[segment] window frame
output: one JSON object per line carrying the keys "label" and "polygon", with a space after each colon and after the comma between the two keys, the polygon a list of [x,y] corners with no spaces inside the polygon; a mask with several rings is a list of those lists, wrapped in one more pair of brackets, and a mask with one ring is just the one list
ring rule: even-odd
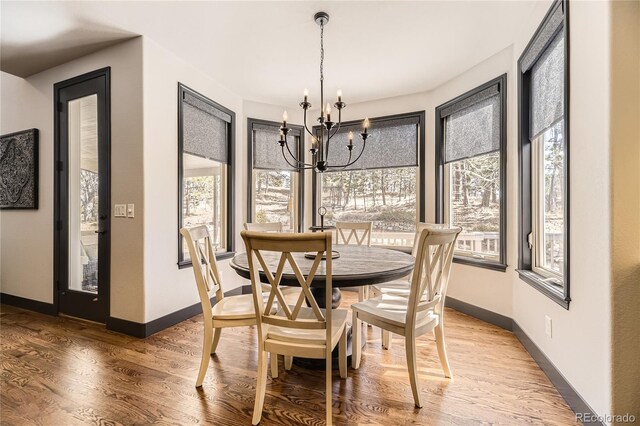
{"label": "window frame", "polygon": [[183,165],[183,99],[184,93],[188,93],[215,108],[231,116],[231,122],[227,124],[227,141],[226,206],[226,217],[227,251],[216,253],[216,259],[220,260],[232,258],[235,254],[234,230],[235,228],[235,155],[234,151],[236,130],[235,132],[236,113],[179,82],[178,85],[178,156],[177,160],[178,172],[178,227],[177,231],[178,245],[178,262],[177,264],[179,269],[187,268],[192,266],[191,260],[184,260],[183,255],[183,238],[179,232],[183,225],[183,180],[184,176]]}
{"label": "window frame", "polygon": [[508,197],[507,182],[507,74],[505,73],[437,107],[435,111],[435,182],[436,186],[435,215],[437,223],[445,223],[445,219],[449,213],[445,203],[445,191],[448,186],[445,159],[445,118],[442,114],[443,110],[488,88],[497,84],[499,88],[499,93],[501,113],[500,122],[500,161],[500,255],[498,261],[476,259],[468,257],[454,255],[453,262],[503,272],[507,270],[507,201]]}
{"label": "window frame", "polygon": [[[518,267],[517,271],[521,279],[564,308],[568,310],[570,301],[570,125],[569,105],[570,81],[569,68],[570,56],[569,13],[567,0],[555,0],[518,60],[517,67],[518,89],[518,143],[519,187]],[[564,49],[564,110],[563,114],[564,126],[564,195],[564,266],[562,291],[549,282],[549,278],[555,278],[550,274],[542,273],[536,265],[534,249],[529,248],[529,234],[533,235],[534,225],[533,221],[537,219],[537,192],[538,183],[532,181],[536,175],[533,170],[535,157],[540,155],[533,152],[533,141],[529,138],[530,122],[530,106],[531,70],[538,59],[545,52],[548,45],[540,51],[528,69],[523,69],[522,61],[542,36],[545,28],[558,8],[562,8],[563,13]]]}
{"label": "window frame", "polygon": [[[418,170],[416,198],[417,210],[416,214],[417,222],[424,222],[426,213],[425,208],[426,200],[424,195],[426,188],[426,179],[425,154],[426,141],[425,134],[425,111],[416,111],[410,112],[369,118],[372,128],[376,122],[404,118],[417,117],[419,122],[418,127],[419,131],[418,140]],[[312,176],[312,225],[317,227],[318,221],[318,209],[321,193],[320,189],[321,179],[318,179],[318,173],[313,169]],[[413,247],[387,246],[377,246],[381,247],[394,249],[410,253]],[[353,120],[341,123],[343,126],[356,125],[362,124],[363,119],[358,120]],[[316,126],[312,129],[315,133]]]}
{"label": "window frame", "polygon": [[[247,222],[253,222],[254,195],[253,140],[253,124],[259,124],[280,128],[283,123],[266,120],[253,118],[247,118],[247,191]],[[297,204],[298,215],[297,224],[297,232],[303,232],[304,228],[304,206],[305,184],[305,174],[304,170],[297,170],[298,177]],[[301,135],[298,144],[298,152],[304,155],[305,139],[305,131],[303,126],[290,124],[288,122],[288,127],[299,131]],[[278,142],[274,139],[274,146]]]}

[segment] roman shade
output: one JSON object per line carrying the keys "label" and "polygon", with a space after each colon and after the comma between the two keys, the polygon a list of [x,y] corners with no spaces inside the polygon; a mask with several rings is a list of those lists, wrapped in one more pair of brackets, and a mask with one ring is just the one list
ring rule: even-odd
{"label": "roman shade", "polygon": [[500,85],[496,83],[474,94],[454,102],[442,109],[439,116],[444,119],[444,162],[448,163],[500,150],[501,132],[501,108]]}
{"label": "roman shade", "polygon": [[[418,153],[420,117],[417,115],[398,118],[371,120],[365,149],[359,160],[347,168],[331,169],[327,172],[350,170],[414,167],[418,166]],[[348,137],[349,132],[353,131],[353,147],[351,161],[355,160],[362,150],[363,141],[360,135],[363,131],[362,122],[355,124],[343,125],[331,140],[327,160],[329,166],[338,166],[346,164],[349,160],[349,153],[347,146],[349,142]],[[319,133],[319,128],[315,126],[314,131],[317,136]]]}
{"label": "roman shade", "polygon": [[562,118],[564,113],[564,32],[560,30],[551,42],[534,64],[531,71],[530,114],[530,138],[534,139]]}
{"label": "roman shade", "polygon": [[[282,148],[278,142],[280,139],[280,123],[269,124],[257,123],[252,123],[251,133],[253,156],[253,168],[264,170],[286,170],[293,171],[297,170],[291,164],[295,165],[295,161],[288,152],[285,145],[284,151],[290,163],[284,160]],[[300,129],[291,127],[287,137],[287,145],[294,156],[298,159],[299,147],[299,143],[302,133]]]}
{"label": "roman shade", "polygon": [[228,126],[231,122],[231,116],[208,102],[188,92],[183,92],[182,111],[183,152],[204,158],[210,159],[224,163],[228,163]]}

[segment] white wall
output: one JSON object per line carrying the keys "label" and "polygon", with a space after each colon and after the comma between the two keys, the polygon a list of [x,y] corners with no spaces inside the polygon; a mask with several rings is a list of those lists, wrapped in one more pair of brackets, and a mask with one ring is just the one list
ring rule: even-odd
{"label": "white wall", "polygon": [[[611,399],[611,328],[610,293],[611,289],[610,232],[611,215],[608,207],[611,201],[611,188],[609,160],[611,142],[609,137],[610,125],[610,63],[610,5],[606,2],[571,2],[570,7],[570,187],[570,250],[570,307],[567,311],[518,278],[513,279],[513,318],[524,331],[542,350],[575,389],[598,414],[610,413]],[[545,335],[545,315],[549,315],[553,322],[552,339]],[[517,57],[524,48],[530,36],[525,33],[523,39],[516,43],[515,50]]]}
{"label": "white wall", "polygon": [[[144,76],[144,198],[145,202],[144,219],[144,289],[145,297],[143,322],[147,322],[199,302],[192,268],[178,269],[178,243],[177,237],[178,215],[177,124],[177,94],[178,82],[184,84],[236,113],[235,176],[235,232],[233,236],[236,250],[243,251],[243,244],[238,235],[246,217],[246,138],[242,99],[228,90],[206,75],[148,38],[143,38]],[[246,283],[229,266],[229,260],[219,261],[224,290],[228,291]]]}
{"label": "white wall", "polygon": [[[1,104],[0,132],[3,134],[35,127],[40,130],[39,210],[16,211],[4,210],[0,213],[0,246],[1,256],[0,273],[1,291],[5,293],[48,303],[53,303],[53,185],[54,179],[53,84],[107,66],[111,66],[111,83],[112,203],[134,203],[141,208],[143,200],[142,173],[142,40],[137,38],[100,51],[24,79],[1,72],[0,78]],[[132,219],[112,219],[111,234],[112,247],[111,266],[111,316],[134,321],[142,321],[142,282],[142,217]]]}

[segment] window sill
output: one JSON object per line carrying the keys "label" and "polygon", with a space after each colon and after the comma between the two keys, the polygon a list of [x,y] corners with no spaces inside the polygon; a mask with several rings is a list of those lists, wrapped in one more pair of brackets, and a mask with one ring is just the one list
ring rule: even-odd
{"label": "window sill", "polygon": [[[227,259],[229,259],[235,256],[235,251],[227,251],[229,252],[225,252],[217,254],[216,255],[216,260],[219,261]],[[190,261],[181,261],[177,264],[179,269],[183,269],[192,267],[192,262]]]}
{"label": "window sill", "polygon": [[485,261],[477,259],[468,258],[460,256],[454,256],[453,263],[463,264],[465,265],[488,269],[501,272],[505,272],[507,268],[507,265],[501,263],[489,261]]}
{"label": "window sill", "polygon": [[567,296],[555,286],[549,283],[544,281],[544,277],[530,270],[517,270],[520,278],[521,279],[539,291],[564,308],[568,310],[569,306],[570,298]]}

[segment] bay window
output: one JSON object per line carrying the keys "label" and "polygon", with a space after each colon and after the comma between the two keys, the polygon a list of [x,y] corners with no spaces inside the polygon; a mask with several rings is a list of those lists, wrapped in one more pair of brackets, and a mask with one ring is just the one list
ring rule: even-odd
{"label": "bay window", "polygon": [[[249,171],[248,222],[264,223],[269,222],[282,222],[284,232],[302,232],[304,174],[299,172],[285,161],[278,143],[280,123],[248,118],[248,151]],[[290,130],[288,134],[289,146],[293,154],[298,158],[298,153],[303,151],[303,130],[301,126],[289,125]]]}
{"label": "bay window", "polygon": [[569,292],[569,209],[568,60],[568,45],[567,2],[557,0],[552,6],[518,61],[519,91],[519,142],[520,190],[519,277],[567,309],[570,301]]}
{"label": "bay window", "polygon": [[[219,259],[232,256],[233,246],[233,205],[232,152],[231,148],[233,144],[235,113],[179,83],[178,124],[178,154],[179,200],[178,228],[204,225],[208,228],[213,246]],[[188,266],[191,264],[188,248],[178,231],[178,266]]]}
{"label": "bay window", "polygon": [[[377,245],[402,247],[410,249],[413,243],[416,221],[424,221],[424,197],[420,195],[424,190],[424,167],[421,157],[424,152],[424,112],[419,112],[370,119],[369,135],[362,157],[352,165],[342,170],[314,174],[314,224],[319,224],[318,207],[324,207],[327,211],[324,220],[324,225],[334,225],[336,221],[373,221],[372,244]],[[348,160],[348,135],[350,131],[357,136],[362,130],[362,119],[344,123],[332,139],[327,161],[331,164],[346,164]],[[363,142],[361,138],[353,137],[353,153],[360,153]]]}
{"label": "bay window", "polygon": [[436,108],[436,218],[438,222],[462,227],[454,253],[454,261],[502,271],[506,269],[506,120],[506,75],[503,75]]}

